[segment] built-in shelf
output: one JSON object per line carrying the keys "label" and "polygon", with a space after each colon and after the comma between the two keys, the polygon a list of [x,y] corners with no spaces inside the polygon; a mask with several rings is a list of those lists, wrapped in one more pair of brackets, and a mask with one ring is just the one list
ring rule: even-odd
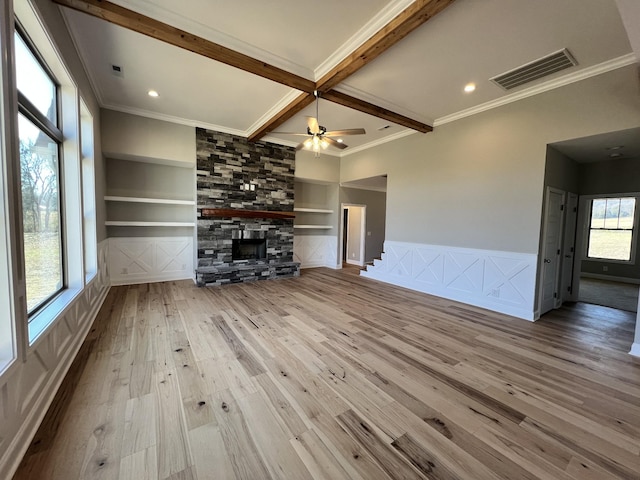
{"label": "built-in shelf", "polygon": [[294,229],[331,229],[334,228],[330,225],[294,225]]}
{"label": "built-in shelf", "polygon": [[103,155],[108,159],[123,160],[141,163],[145,163],[169,166],[183,168],[195,168],[195,162],[184,161],[180,160],[135,155],[118,152],[103,152]]}
{"label": "built-in shelf", "polygon": [[186,205],[195,205],[195,201],[191,200],[177,200],[173,199],[153,198],[132,197],[122,196],[104,196],[105,201],[120,202],[140,203],[159,204]]}
{"label": "built-in shelf", "polygon": [[328,209],[308,208],[294,208],[293,210],[296,212],[317,213],[325,213],[327,214],[332,213],[335,211]]}
{"label": "built-in shelf", "polygon": [[109,226],[137,227],[194,227],[196,223],[192,222],[160,222],[138,221],[106,221],[104,225]]}

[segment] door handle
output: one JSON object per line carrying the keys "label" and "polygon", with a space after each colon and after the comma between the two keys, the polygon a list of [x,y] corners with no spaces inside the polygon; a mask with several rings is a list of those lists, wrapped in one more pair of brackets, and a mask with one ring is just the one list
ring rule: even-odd
{"label": "door handle", "polygon": [[565,258],[572,258],[572,255],[567,254],[566,256],[565,254]]}
{"label": "door handle", "polygon": [[551,263],[551,260],[547,258],[545,258],[544,261],[544,263]]}

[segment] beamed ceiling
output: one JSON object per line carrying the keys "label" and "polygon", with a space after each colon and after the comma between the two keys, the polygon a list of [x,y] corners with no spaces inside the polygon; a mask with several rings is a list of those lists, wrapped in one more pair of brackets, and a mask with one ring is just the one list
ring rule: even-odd
{"label": "beamed ceiling", "polygon": [[[435,126],[538,92],[635,62],[615,0],[362,0],[313,2],[293,0],[181,0],[118,0],[111,2],[96,0],[51,0],[60,5],[102,107],[288,145],[298,144],[298,138],[272,131],[305,132],[308,116],[316,116],[313,90],[320,91],[319,121],[330,130],[365,127],[367,135],[345,137],[346,150],[329,149],[325,153],[345,155],[414,132],[428,133]],[[489,79],[566,47],[577,61],[578,65],[506,92]],[[474,93],[463,93],[463,87],[472,81],[477,87]],[[160,92],[156,99],[146,95],[150,89]]]}

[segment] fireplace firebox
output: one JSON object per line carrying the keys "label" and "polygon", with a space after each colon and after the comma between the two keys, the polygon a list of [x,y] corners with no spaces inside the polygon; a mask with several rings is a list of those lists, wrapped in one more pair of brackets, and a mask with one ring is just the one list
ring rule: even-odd
{"label": "fireplace firebox", "polygon": [[266,239],[262,238],[258,239],[232,239],[232,258],[234,261],[239,260],[261,260],[266,259]]}

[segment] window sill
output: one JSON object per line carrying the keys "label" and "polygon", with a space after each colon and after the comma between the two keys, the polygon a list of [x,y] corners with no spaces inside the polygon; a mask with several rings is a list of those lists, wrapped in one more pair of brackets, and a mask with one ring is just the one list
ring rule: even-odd
{"label": "window sill", "polygon": [[610,259],[601,258],[583,257],[582,259],[583,261],[603,263],[625,265],[633,266],[637,263],[633,260],[627,260],[629,261],[624,260]]}
{"label": "window sill", "polygon": [[66,289],[51,301],[47,306],[43,308],[30,320],[28,328],[29,340],[30,347],[32,347],[43,337],[43,333],[61,317],[72,304],[81,291],[81,289],[75,288]]}

